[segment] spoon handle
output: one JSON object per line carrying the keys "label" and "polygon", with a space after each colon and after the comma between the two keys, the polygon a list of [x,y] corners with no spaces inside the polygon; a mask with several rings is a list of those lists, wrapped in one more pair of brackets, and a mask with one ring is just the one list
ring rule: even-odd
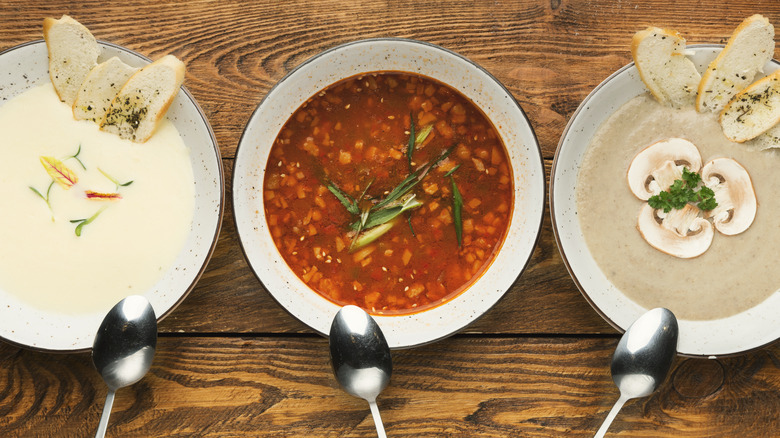
{"label": "spoon handle", "polygon": [[614,419],[622,407],[629,398],[622,395],[619,398],[616,402],[601,426],[594,437],[595,438],[603,438]]}
{"label": "spoon handle", "polygon": [[115,394],[115,390],[109,389],[107,394],[105,403],[101,417],[95,436],[95,438],[101,438],[105,437],[106,432],[108,424],[109,417],[111,412]]}
{"label": "spoon handle", "polygon": [[374,420],[377,431],[378,438],[386,438],[386,435],[378,407],[375,401],[369,401],[369,405],[371,410],[372,416]]}

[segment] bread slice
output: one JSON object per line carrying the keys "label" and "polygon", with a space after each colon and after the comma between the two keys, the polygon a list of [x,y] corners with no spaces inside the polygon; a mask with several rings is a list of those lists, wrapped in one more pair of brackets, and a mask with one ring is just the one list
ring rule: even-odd
{"label": "bread slice", "polygon": [[696,109],[700,112],[711,111],[716,113],[721,111],[731,98],[750,84],[758,72],[763,72],[763,67],[772,57],[775,51],[774,28],[765,17],[757,14],[746,19],[735,29],[721,53],[710,63],[699,84],[696,102]]}
{"label": "bread slice", "polygon": [[43,31],[48,50],[49,64],[49,72],[52,83],[61,101],[72,105],[80,88],[82,83],[89,72],[97,63],[97,59],[100,53],[100,49],[94,37],[88,29],[67,15],[63,15],[60,19],[46,18],[43,23]]}
{"label": "bread slice", "polygon": [[660,102],[677,108],[693,104],[695,99],[697,87],[701,79],[700,75],[692,61],[685,57],[685,39],[675,31],[651,27],[635,33],[632,41],[631,50],[634,61],[641,78],[653,96]]}
{"label": "bread slice", "polygon": [[755,147],[760,150],[763,150],[773,148],[780,148],[780,123],[761,134],[752,140],[751,141],[751,146]]}
{"label": "bread slice", "polygon": [[162,118],[179,90],[184,78],[185,68],[184,64],[174,56],[166,55],[138,71],[127,81],[113,100],[100,125],[101,130],[114,133],[125,139],[129,139],[139,143],[144,142],[152,135],[158,123]]}
{"label": "bread slice", "polygon": [[126,82],[138,69],[127,65],[117,57],[113,57],[108,60],[95,66],[86,77],[77,95],[72,107],[74,118],[78,120],[90,120],[96,123],[100,123],[114,98]]}
{"label": "bread slice", "polygon": [[747,87],[726,104],[720,116],[720,123],[726,137],[735,142],[743,142],[755,138],[780,122],[780,69],[774,73],[759,80]]}

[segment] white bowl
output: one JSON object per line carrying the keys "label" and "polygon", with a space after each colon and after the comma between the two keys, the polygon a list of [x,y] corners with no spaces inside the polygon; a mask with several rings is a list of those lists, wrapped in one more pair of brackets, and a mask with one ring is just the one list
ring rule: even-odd
{"label": "white bowl", "polygon": [[233,197],[236,224],[243,250],[251,268],[273,297],[291,314],[321,334],[328,334],[333,317],[340,307],[309,289],[288,267],[272,241],[264,213],[262,190],[265,167],[273,141],[292,113],[309,98],[328,86],[342,79],[364,73],[380,71],[395,71],[417,73],[448,84],[473,101],[496,126],[507,148],[514,175],[514,206],[508,233],[500,251],[490,267],[470,288],[453,299],[437,307],[410,315],[375,317],[392,348],[405,348],[429,343],[453,334],[481,316],[502,297],[527,265],[540,232],[545,199],[545,179],[541,153],[529,121],[511,94],[489,73],[460,55],[430,44],[405,39],[370,39],[347,44],[328,50],[308,60],[284,77],[268,94],[254,112],[240,140],[234,168]]}
{"label": "white bowl", "polygon": [[[195,205],[192,226],[185,243],[174,263],[157,282],[144,294],[152,305],[159,319],[164,318],[186,297],[202,274],[215,246],[221,224],[224,199],[224,183],[221,160],[217,143],[207,119],[191,94],[182,86],[166,116],[176,127],[189,151],[195,182]],[[101,313],[63,314],[39,309],[22,302],[7,292],[0,290],[0,338],[17,345],[38,350],[69,352],[85,351],[91,348],[95,334],[105,314]],[[0,101],[5,101],[35,86],[49,81],[47,47],[42,39],[17,46],[0,53]],[[137,53],[111,43],[99,42],[102,49],[99,63],[115,55],[129,65],[140,67],[149,63],[149,59]]]}
{"label": "white bowl", "polygon": [[[551,176],[550,198],[551,212],[556,240],[565,264],[580,291],[598,313],[615,328],[622,331],[647,310],[628,298],[608,280],[591,255],[581,231],[576,205],[577,176],[588,144],[600,125],[620,107],[633,98],[647,91],[633,63],[615,72],[591,92],[580,105],[565,128],[556,153]],[[753,308],[726,318],[705,321],[679,320],[680,333],[678,351],[682,356],[709,357],[737,354],[764,346],[780,338],[780,292],[775,292],[771,297]],[[719,45],[697,45],[687,47],[695,52],[691,58],[700,71],[704,71],[710,62],[723,48]],[[770,61],[765,68],[765,73],[770,73],[780,68],[776,61]]]}

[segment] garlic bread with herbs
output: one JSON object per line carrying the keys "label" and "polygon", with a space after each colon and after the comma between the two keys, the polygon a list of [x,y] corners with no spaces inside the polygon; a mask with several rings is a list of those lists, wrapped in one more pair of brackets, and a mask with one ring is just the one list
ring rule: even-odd
{"label": "garlic bread with herbs", "polygon": [[692,61],[685,56],[685,40],[678,32],[654,27],[650,27],[636,33],[632,39],[631,52],[637,69],[641,78],[653,96],[660,102],[678,108],[695,103],[696,93],[701,77]]}
{"label": "garlic bread with herbs", "polygon": [[720,116],[720,122],[724,135],[732,141],[740,143],[757,137],[776,125],[780,120],[780,70],[755,82],[735,96],[725,107]]}
{"label": "garlic bread with herbs", "polygon": [[100,125],[103,131],[114,133],[125,139],[140,143],[145,141],[155,132],[158,122],[162,119],[177,93],[184,79],[185,67],[181,61],[172,55],[166,55],[135,73],[125,84],[113,100]]}
{"label": "garlic bread with herbs", "polygon": [[95,66],[88,74],[81,86],[72,107],[74,117],[78,120],[89,120],[97,123],[101,122],[118,92],[127,81],[138,69],[128,65],[115,56],[108,60]]}
{"label": "garlic bread with herbs", "polygon": [[709,111],[717,113],[739,92],[749,85],[754,79],[757,73],[763,73],[763,67],[772,58],[775,48],[773,25],[763,16],[756,14],[746,19],[734,30],[725,47],[715,59],[710,63],[699,84],[696,102],[696,109],[700,112]]}
{"label": "garlic bread with herbs", "polygon": [[96,40],[89,30],[78,22],[67,15],[63,15],[60,19],[46,18],[43,23],[43,34],[48,48],[49,72],[52,83],[61,101],[71,106],[74,102],[84,80],[92,68],[96,65],[100,50]]}

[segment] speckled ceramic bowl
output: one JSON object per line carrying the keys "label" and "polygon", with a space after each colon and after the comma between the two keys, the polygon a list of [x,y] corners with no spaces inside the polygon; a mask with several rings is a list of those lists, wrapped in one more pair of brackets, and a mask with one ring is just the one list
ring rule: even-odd
{"label": "speckled ceramic bowl", "polygon": [[346,44],[326,51],[305,62],[287,75],[271,90],[252,115],[240,141],[234,168],[233,195],[236,225],[245,255],[253,271],[279,304],[294,316],[321,334],[326,334],[339,307],[311,290],[290,270],[278,252],[271,238],[264,214],[262,191],[265,167],[273,141],[292,113],[311,96],[337,81],[363,73],[382,71],[412,72],[436,79],[455,88],[481,108],[497,128],[508,150],[514,177],[514,207],[508,234],[498,255],[488,270],[468,289],[453,299],[437,307],[411,315],[375,317],[392,348],[412,347],[432,342],[453,334],[481,316],[502,297],[528,263],[540,231],[544,206],[545,182],[543,164],[539,147],[529,121],[511,94],[491,75],[474,63],[459,55],[431,44],[401,39],[372,39]]}
{"label": "speckled ceramic bowl", "polygon": [[[166,115],[176,127],[189,151],[195,182],[195,207],[192,226],[186,241],[173,265],[163,275],[153,287],[144,293],[161,319],[173,310],[192,289],[203,272],[215,246],[220,227],[224,201],[224,183],[221,160],[217,144],[207,119],[190,93],[182,87]],[[0,289],[0,338],[17,345],[38,350],[69,352],[85,351],[91,348],[95,334],[105,313],[63,314],[35,308]],[[0,52],[0,104],[30,88],[49,81],[47,47],[41,39]],[[102,52],[99,63],[115,55],[129,65],[140,67],[149,63],[149,59],[137,53],[113,44],[101,42]]]}
{"label": "speckled ceramic bowl", "polygon": [[[577,286],[596,311],[615,328],[622,331],[647,310],[628,298],[610,282],[590,254],[580,227],[576,203],[577,177],[588,144],[601,124],[619,108],[633,98],[647,91],[633,63],[615,72],[587,96],[570,120],[559,143],[551,176],[550,198],[551,212],[556,239],[564,261]],[[686,356],[707,357],[737,354],[764,346],[780,338],[780,290],[756,307],[727,318],[705,321],[679,320],[680,335],[678,346],[679,353]],[[700,45],[688,47],[694,51],[691,58],[702,72],[710,62],[720,51],[723,46]],[[765,68],[766,74],[775,71],[780,65],[775,61],[770,61]]]}

